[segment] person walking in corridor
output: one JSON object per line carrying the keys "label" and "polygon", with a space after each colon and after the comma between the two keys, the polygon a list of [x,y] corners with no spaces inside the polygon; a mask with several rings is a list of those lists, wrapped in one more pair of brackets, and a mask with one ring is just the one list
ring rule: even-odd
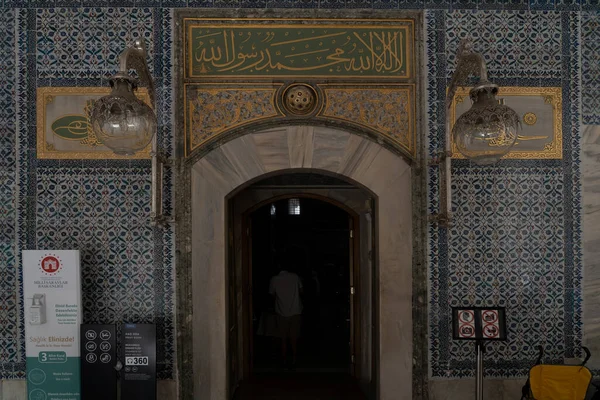
{"label": "person walking in corridor", "polygon": [[[301,323],[301,316],[303,308],[302,301],[300,296],[303,288],[301,280],[297,274],[280,267],[280,272],[271,278],[269,289],[269,293],[274,297],[278,328],[281,339],[281,348],[282,362],[294,368],[297,360],[297,342],[300,335]],[[292,359],[288,361],[288,339],[291,345],[292,355]]]}

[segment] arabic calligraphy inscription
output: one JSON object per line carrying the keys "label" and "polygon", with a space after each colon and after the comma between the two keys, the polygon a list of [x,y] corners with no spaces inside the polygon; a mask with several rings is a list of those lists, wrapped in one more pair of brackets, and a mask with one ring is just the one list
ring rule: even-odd
{"label": "arabic calligraphy inscription", "polygon": [[396,78],[410,78],[410,65],[412,54],[410,45],[412,26],[410,21],[405,21],[404,25],[393,26],[387,25],[376,26],[318,25],[262,25],[258,26],[238,25],[228,25],[212,26],[193,24],[188,25],[187,50],[187,78],[210,77],[253,76],[320,76]]}
{"label": "arabic calligraphy inscription", "polygon": [[[37,157],[41,159],[117,159],[126,157],[116,155],[99,141],[92,129],[89,120],[89,116],[94,103],[99,98],[110,93],[110,89],[105,87],[39,87],[37,91]],[[136,92],[138,97],[148,104],[150,100],[146,88],[141,88]],[[145,150],[136,154],[134,158],[150,158],[150,145]]]}
{"label": "arabic calligraphy inscription", "polygon": [[[562,87],[500,87],[499,97],[504,99],[507,105],[514,109],[519,115],[523,122],[521,131],[513,148],[504,158],[511,159],[562,159]],[[462,101],[468,98],[469,88],[459,87],[451,105],[450,116],[453,125],[457,118],[471,107],[471,101]],[[453,143],[453,158],[463,158]],[[495,145],[492,141],[489,145]]]}

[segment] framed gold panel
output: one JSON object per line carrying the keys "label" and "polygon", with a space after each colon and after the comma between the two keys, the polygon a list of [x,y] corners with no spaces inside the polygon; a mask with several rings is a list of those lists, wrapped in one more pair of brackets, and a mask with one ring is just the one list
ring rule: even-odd
{"label": "framed gold panel", "polygon": [[[97,139],[91,127],[89,117],[95,100],[110,93],[111,89],[104,87],[39,87],[37,91],[37,159],[150,159],[151,145],[132,156],[120,156],[115,154]],[[150,100],[146,88],[139,88],[136,95],[150,106]]]}
{"label": "framed gold panel", "polygon": [[412,79],[414,75],[414,21],[410,19],[292,19],[246,18],[234,21],[210,18],[184,18],[182,26],[184,41],[184,79],[226,78],[307,78],[346,79],[350,78],[369,79]]}
{"label": "framed gold panel", "polygon": [[[521,118],[522,130],[513,149],[503,158],[510,159],[562,159],[563,151],[562,118],[562,87],[501,87],[497,98],[503,98],[506,105],[514,109]],[[472,106],[469,97],[469,88],[462,87],[457,90],[451,106],[450,113],[451,129],[458,118]],[[452,158],[464,158],[458,151],[456,147],[452,142]]]}

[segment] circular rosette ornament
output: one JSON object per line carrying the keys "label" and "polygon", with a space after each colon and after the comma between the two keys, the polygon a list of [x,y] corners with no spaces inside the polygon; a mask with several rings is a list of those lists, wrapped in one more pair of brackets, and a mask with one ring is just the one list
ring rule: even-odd
{"label": "circular rosette ornament", "polygon": [[317,95],[313,88],[307,85],[299,84],[288,87],[283,94],[283,104],[285,108],[289,113],[297,115],[306,115],[313,112],[317,103]]}

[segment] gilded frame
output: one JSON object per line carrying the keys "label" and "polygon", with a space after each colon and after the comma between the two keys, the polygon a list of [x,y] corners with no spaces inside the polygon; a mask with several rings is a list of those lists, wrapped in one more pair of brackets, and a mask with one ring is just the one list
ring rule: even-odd
{"label": "gilded frame", "polygon": [[[107,87],[39,87],[37,91],[37,98],[36,102],[37,110],[37,159],[151,159],[151,143],[142,151],[132,156],[121,156],[117,155],[97,141],[94,135],[91,139],[92,144],[81,143],[89,138],[86,136],[84,140],[56,138],[56,134],[50,128],[53,122],[47,119],[54,117],[49,115],[47,107],[58,97],[76,97],[73,101],[80,102],[81,110],[80,115],[69,112],[60,115],[60,118],[69,116],[88,117],[89,110],[86,111],[86,101],[94,97],[99,98],[110,93],[111,89]],[[54,140],[74,142],[80,140],[79,145],[72,145],[72,149],[56,149]],[[150,99],[146,88],[138,88],[137,93],[138,97],[150,105]],[[87,126],[77,122],[77,128],[91,130],[88,119]],[[55,118],[54,122],[59,121]]]}
{"label": "gilded frame", "polygon": [[[500,87],[498,98],[506,97],[519,96],[542,98],[545,104],[549,104],[552,109],[552,132],[548,132],[547,136],[541,137],[544,135],[536,136],[520,135],[514,147],[503,159],[562,159],[563,155],[562,108],[562,87],[518,87],[508,86],[506,87]],[[469,92],[470,88],[464,87],[459,87],[455,95],[450,108],[450,129],[452,129],[457,118],[456,112],[457,104],[469,99]],[[519,150],[519,141],[539,140],[543,139],[551,139],[545,143],[542,149],[536,150]],[[461,159],[465,158],[458,151],[454,143],[452,143],[452,158]],[[532,119],[537,119],[534,113],[526,112],[523,116],[527,119],[528,114],[533,114]],[[530,125],[529,121],[522,121],[522,125]],[[515,109],[520,116],[524,110]],[[508,102],[507,105],[512,106]]]}
{"label": "gilded frame", "polygon": [[[404,79],[413,79],[415,74],[414,68],[415,40],[415,27],[414,20],[403,18],[392,19],[362,18],[351,19],[335,18],[309,18],[305,19],[291,18],[247,18],[225,22],[221,19],[213,18],[183,18],[182,22],[183,52],[183,78],[187,80],[216,79],[264,79],[269,80],[273,78],[286,79],[308,78],[313,79],[371,79],[377,80]],[[335,78],[335,74],[322,74],[318,73],[305,76],[293,73],[272,75],[252,74],[221,75],[217,74],[207,75],[197,75],[193,74],[192,53],[192,28],[201,27],[209,29],[238,28],[258,29],[300,27],[304,29],[317,28],[329,28],[336,29],[342,27],[347,29],[358,28],[363,29],[394,28],[404,31],[405,35],[404,47],[406,51],[406,72],[401,75],[378,76],[374,75],[365,76],[360,74],[343,76]],[[334,57],[340,54],[333,54]]]}

